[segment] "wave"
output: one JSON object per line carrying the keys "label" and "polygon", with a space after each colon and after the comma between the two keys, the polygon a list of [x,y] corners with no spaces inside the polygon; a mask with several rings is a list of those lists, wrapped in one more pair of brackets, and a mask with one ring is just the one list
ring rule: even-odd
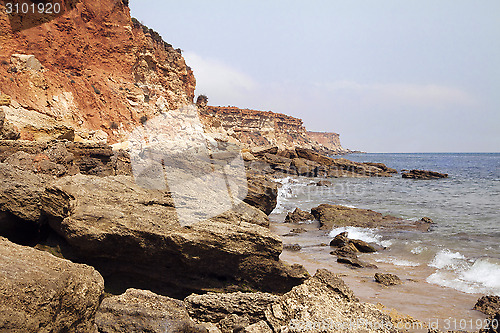
{"label": "wave", "polygon": [[469,260],[464,256],[458,252],[452,252],[448,250],[440,250],[428,266],[437,268],[437,271],[431,275],[426,280],[427,282],[455,289],[467,293],[480,293],[500,296],[500,260],[496,260],[489,258],[481,258],[474,261]]}
{"label": "wave", "polygon": [[420,264],[418,263],[403,259],[400,259],[392,257],[387,257],[389,258],[383,258],[375,259],[376,262],[389,263],[398,266],[413,267],[420,266]]}
{"label": "wave", "polygon": [[335,228],[330,231],[329,236],[334,237],[339,234],[343,232],[348,232],[348,237],[352,239],[358,239],[364,241],[368,243],[374,243],[384,247],[390,246],[393,243],[389,240],[383,240],[381,235],[377,234],[375,229],[355,227],[338,227],[340,228]]}

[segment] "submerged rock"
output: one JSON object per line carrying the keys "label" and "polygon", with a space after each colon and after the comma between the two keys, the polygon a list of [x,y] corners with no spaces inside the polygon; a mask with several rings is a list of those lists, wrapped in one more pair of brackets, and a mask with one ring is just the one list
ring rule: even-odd
{"label": "submerged rock", "polygon": [[399,277],[393,274],[386,273],[388,274],[380,273],[376,273],[374,277],[376,282],[377,282],[386,286],[395,285],[401,284],[402,282]]}
{"label": "submerged rock", "polygon": [[412,170],[402,173],[402,178],[416,179],[420,179],[427,180],[432,179],[447,178],[448,174],[425,170]]}
{"label": "submerged rock", "polygon": [[375,265],[367,262],[361,260],[356,257],[348,256],[338,256],[337,258],[337,262],[345,264],[352,266],[356,268],[379,268]]}
{"label": "submerged rock", "polygon": [[196,324],[190,317],[183,302],[178,300],[163,296],[157,295],[150,291],[133,289],[128,289],[124,294],[105,298],[100,306],[96,316],[96,324],[100,333],[144,332],[156,333],[175,332],[183,332],[204,333],[209,331],[201,325]]}
{"label": "submerged rock", "polygon": [[20,333],[29,332],[72,332],[76,333],[85,332],[94,333],[94,317],[104,292],[104,281],[100,274],[94,269],[86,265],[72,263],[35,249],[14,244],[5,239],[0,237],[0,330],[4,332]]}

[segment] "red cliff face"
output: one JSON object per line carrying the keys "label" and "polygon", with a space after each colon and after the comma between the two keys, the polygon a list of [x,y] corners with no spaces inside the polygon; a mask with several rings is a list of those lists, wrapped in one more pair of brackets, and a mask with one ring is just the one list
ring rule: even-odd
{"label": "red cliff face", "polygon": [[[241,109],[234,107],[224,107],[208,106],[201,109],[202,119],[208,131],[219,133],[220,135],[227,136],[235,142],[240,144],[245,147],[265,146],[272,145],[277,146],[281,149],[284,149],[297,146],[316,149],[324,148],[313,138],[308,135],[301,119],[296,118],[282,114],[268,111],[260,111],[245,109]],[[338,145],[333,150],[336,152],[344,152],[341,146],[337,136]]]}
{"label": "red cliff face", "polygon": [[163,110],[176,108],[192,103],[194,95],[195,81],[192,71],[185,63],[180,51],[161,40],[158,34],[131,19],[127,1],[117,0],[65,0],[67,11],[62,15],[46,23],[36,25],[24,30],[15,29],[16,18],[5,13],[4,3],[0,3],[0,92],[11,97],[11,105],[2,107],[9,120],[21,130],[23,138],[28,139],[38,129],[62,124],[74,128],[84,139],[97,131],[103,136],[108,135],[110,143],[122,140],[126,132],[145,119]]}

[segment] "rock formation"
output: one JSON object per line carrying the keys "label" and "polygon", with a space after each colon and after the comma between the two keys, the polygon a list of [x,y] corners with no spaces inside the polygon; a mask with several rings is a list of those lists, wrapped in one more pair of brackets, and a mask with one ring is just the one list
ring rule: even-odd
{"label": "rock formation", "polygon": [[448,174],[441,173],[432,171],[422,170],[410,170],[410,171],[402,173],[402,178],[416,179],[420,179],[427,180],[434,179],[447,178]]}
{"label": "rock formation", "polygon": [[0,236],[0,331],[16,333],[33,332],[53,332],[90,333],[94,332],[94,320],[97,309],[103,296],[104,288],[103,279],[95,269],[86,265],[76,264],[55,257],[48,253],[27,247],[17,245]]}
{"label": "rock formation", "polygon": [[2,5],[0,12],[0,85],[0,92],[11,97],[10,106],[2,106],[4,112],[11,123],[20,129],[22,138],[29,139],[39,131],[63,125],[75,129],[78,139],[89,139],[99,130],[100,136],[112,143],[122,140],[127,131],[140,123],[143,117],[150,117],[161,111],[177,108],[192,103],[194,97],[195,81],[192,71],[185,63],[180,51],[165,43],[158,34],[132,19],[125,1],[109,1],[67,0],[64,14],[36,28],[15,31]]}
{"label": "rock formation", "polygon": [[374,278],[376,282],[386,286],[395,285],[401,284],[402,282],[399,277],[393,274],[385,273],[387,274],[381,273],[376,273],[374,277]]}
{"label": "rock formation", "polygon": [[307,131],[307,135],[311,140],[316,142],[320,144],[327,149],[338,154],[345,154],[349,152],[349,150],[343,148],[340,142],[340,135],[336,133],[321,132],[317,132]]}

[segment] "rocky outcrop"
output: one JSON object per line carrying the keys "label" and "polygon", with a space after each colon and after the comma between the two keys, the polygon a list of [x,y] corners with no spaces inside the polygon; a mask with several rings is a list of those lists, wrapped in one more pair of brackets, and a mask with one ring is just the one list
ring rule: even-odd
{"label": "rocky outcrop", "polygon": [[448,174],[425,170],[410,170],[410,171],[402,173],[402,178],[415,179],[429,180],[434,179],[447,178]]}
{"label": "rocky outcrop", "polygon": [[103,295],[104,289],[103,279],[96,270],[89,266],[72,263],[66,260],[60,259],[45,252],[14,244],[5,239],[0,237],[0,331],[16,333],[33,332],[58,332],[91,333],[95,332],[94,323],[95,314]]}
{"label": "rocky outcrop", "polygon": [[[282,296],[280,300],[269,307],[266,312],[266,319],[276,333],[285,327],[295,332],[306,332],[317,333],[326,331],[331,332],[396,332],[390,321],[390,317],[382,312],[373,305],[360,303],[343,281],[332,273],[326,270],[318,270],[315,275],[304,283],[295,287],[288,293]],[[372,324],[377,322],[377,326]]]}
{"label": "rocky outcrop", "polygon": [[[5,113],[0,106],[0,141],[1,140],[16,140],[20,138],[20,134],[17,128],[10,123],[10,122],[5,119]],[[0,100],[0,105],[1,105],[2,100],[1,102]],[[9,98],[9,102],[10,104],[10,100]]]}
{"label": "rocky outcrop", "polygon": [[181,228],[177,216],[177,210],[169,193],[158,190],[148,190],[137,185],[131,177],[121,176],[100,177],[76,175],[61,178],[51,187],[47,189],[42,197],[42,206],[51,227],[69,243],[81,260],[94,265],[98,268],[110,284],[120,284],[129,277],[127,285],[131,287],[147,288],[173,296],[181,296],[187,293],[241,286],[245,285],[266,291],[285,292],[306,278],[308,273],[300,266],[288,266],[278,259],[282,249],[281,240],[266,228],[253,223],[259,214],[267,219],[265,214],[247,205],[248,210],[253,210],[255,215],[229,213]]}
{"label": "rocky outcrop", "polygon": [[428,231],[429,227],[429,223],[421,222],[422,221],[414,222],[405,220],[392,216],[383,214],[370,210],[354,208],[338,205],[322,204],[311,209],[311,213],[320,223],[321,229],[330,230],[334,227],[350,226],[366,228],[386,228],[410,230],[415,230]]}
{"label": "rocky outcrop", "polygon": [[351,247],[355,252],[370,253],[378,251],[375,247],[361,240],[355,239],[348,239],[348,232],[342,232],[334,237],[334,239],[330,242],[330,246],[341,248],[346,247]]}
{"label": "rocky outcrop", "polygon": [[175,299],[155,294],[149,291],[133,289],[128,289],[123,295],[109,297],[103,300],[96,315],[96,324],[100,333],[144,332],[158,333],[173,332],[185,332],[202,333],[209,332],[203,326],[195,323],[190,317],[183,302]]}
{"label": "rocky outcrop", "polygon": [[311,140],[316,142],[327,149],[338,154],[345,154],[350,152],[350,151],[342,147],[340,141],[340,135],[336,133],[321,132],[317,132],[307,131],[307,135]]}
{"label": "rocky outcrop", "polygon": [[300,208],[296,208],[293,212],[288,212],[286,217],[285,218],[285,222],[288,223],[299,223],[304,221],[313,220],[314,216],[310,213],[302,210]]}
{"label": "rocky outcrop", "polygon": [[401,284],[402,282],[399,277],[393,274],[387,273],[376,273],[374,277],[374,278],[376,282],[386,286],[395,285]]}
{"label": "rocky outcrop", "polygon": [[500,312],[500,296],[495,296],[489,295],[491,296],[484,296],[478,299],[473,309],[481,312],[487,315],[493,315],[496,313]]}
{"label": "rocky outcrop", "polygon": [[246,196],[243,201],[261,210],[268,215],[273,211],[276,206],[277,202],[277,184],[266,177],[252,172],[247,172],[247,186],[248,192]]}
{"label": "rocky outcrop", "polygon": [[336,249],[329,254],[337,255],[337,262],[349,265],[356,268],[377,268],[377,266],[363,261],[358,258],[358,253],[367,253],[376,252],[378,249],[374,246],[367,243],[361,240],[353,239],[348,239],[348,232],[342,232],[334,237],[334,238],[330,243],[330,247],[336,247]]}
{"label": "rocky outcrop", "polygon": [[[65,1],[63,13],[42,24],[31,25],[29,16],[19,22],[9,18],[5,10],[0,10],[0,62],[0,92],[10,96],[10,105],[2,107],[11,123],[20,129],[22,139],[31,139],[39,131],[62,125],[75,129],[77,140],[83,139],[96,130],[106,135],[111,143],[121,141],[130,129],[140,124],[142,119],[151,117],[160,111],[177,108],[192,103],[194,97],[195,81],[192,70],[185,63],[180,50],[163,41],[158,34],[130,17],[130,11],[125,1],[108,0],[104,1]],[[26,24],[25,28],[13,25]]]}

